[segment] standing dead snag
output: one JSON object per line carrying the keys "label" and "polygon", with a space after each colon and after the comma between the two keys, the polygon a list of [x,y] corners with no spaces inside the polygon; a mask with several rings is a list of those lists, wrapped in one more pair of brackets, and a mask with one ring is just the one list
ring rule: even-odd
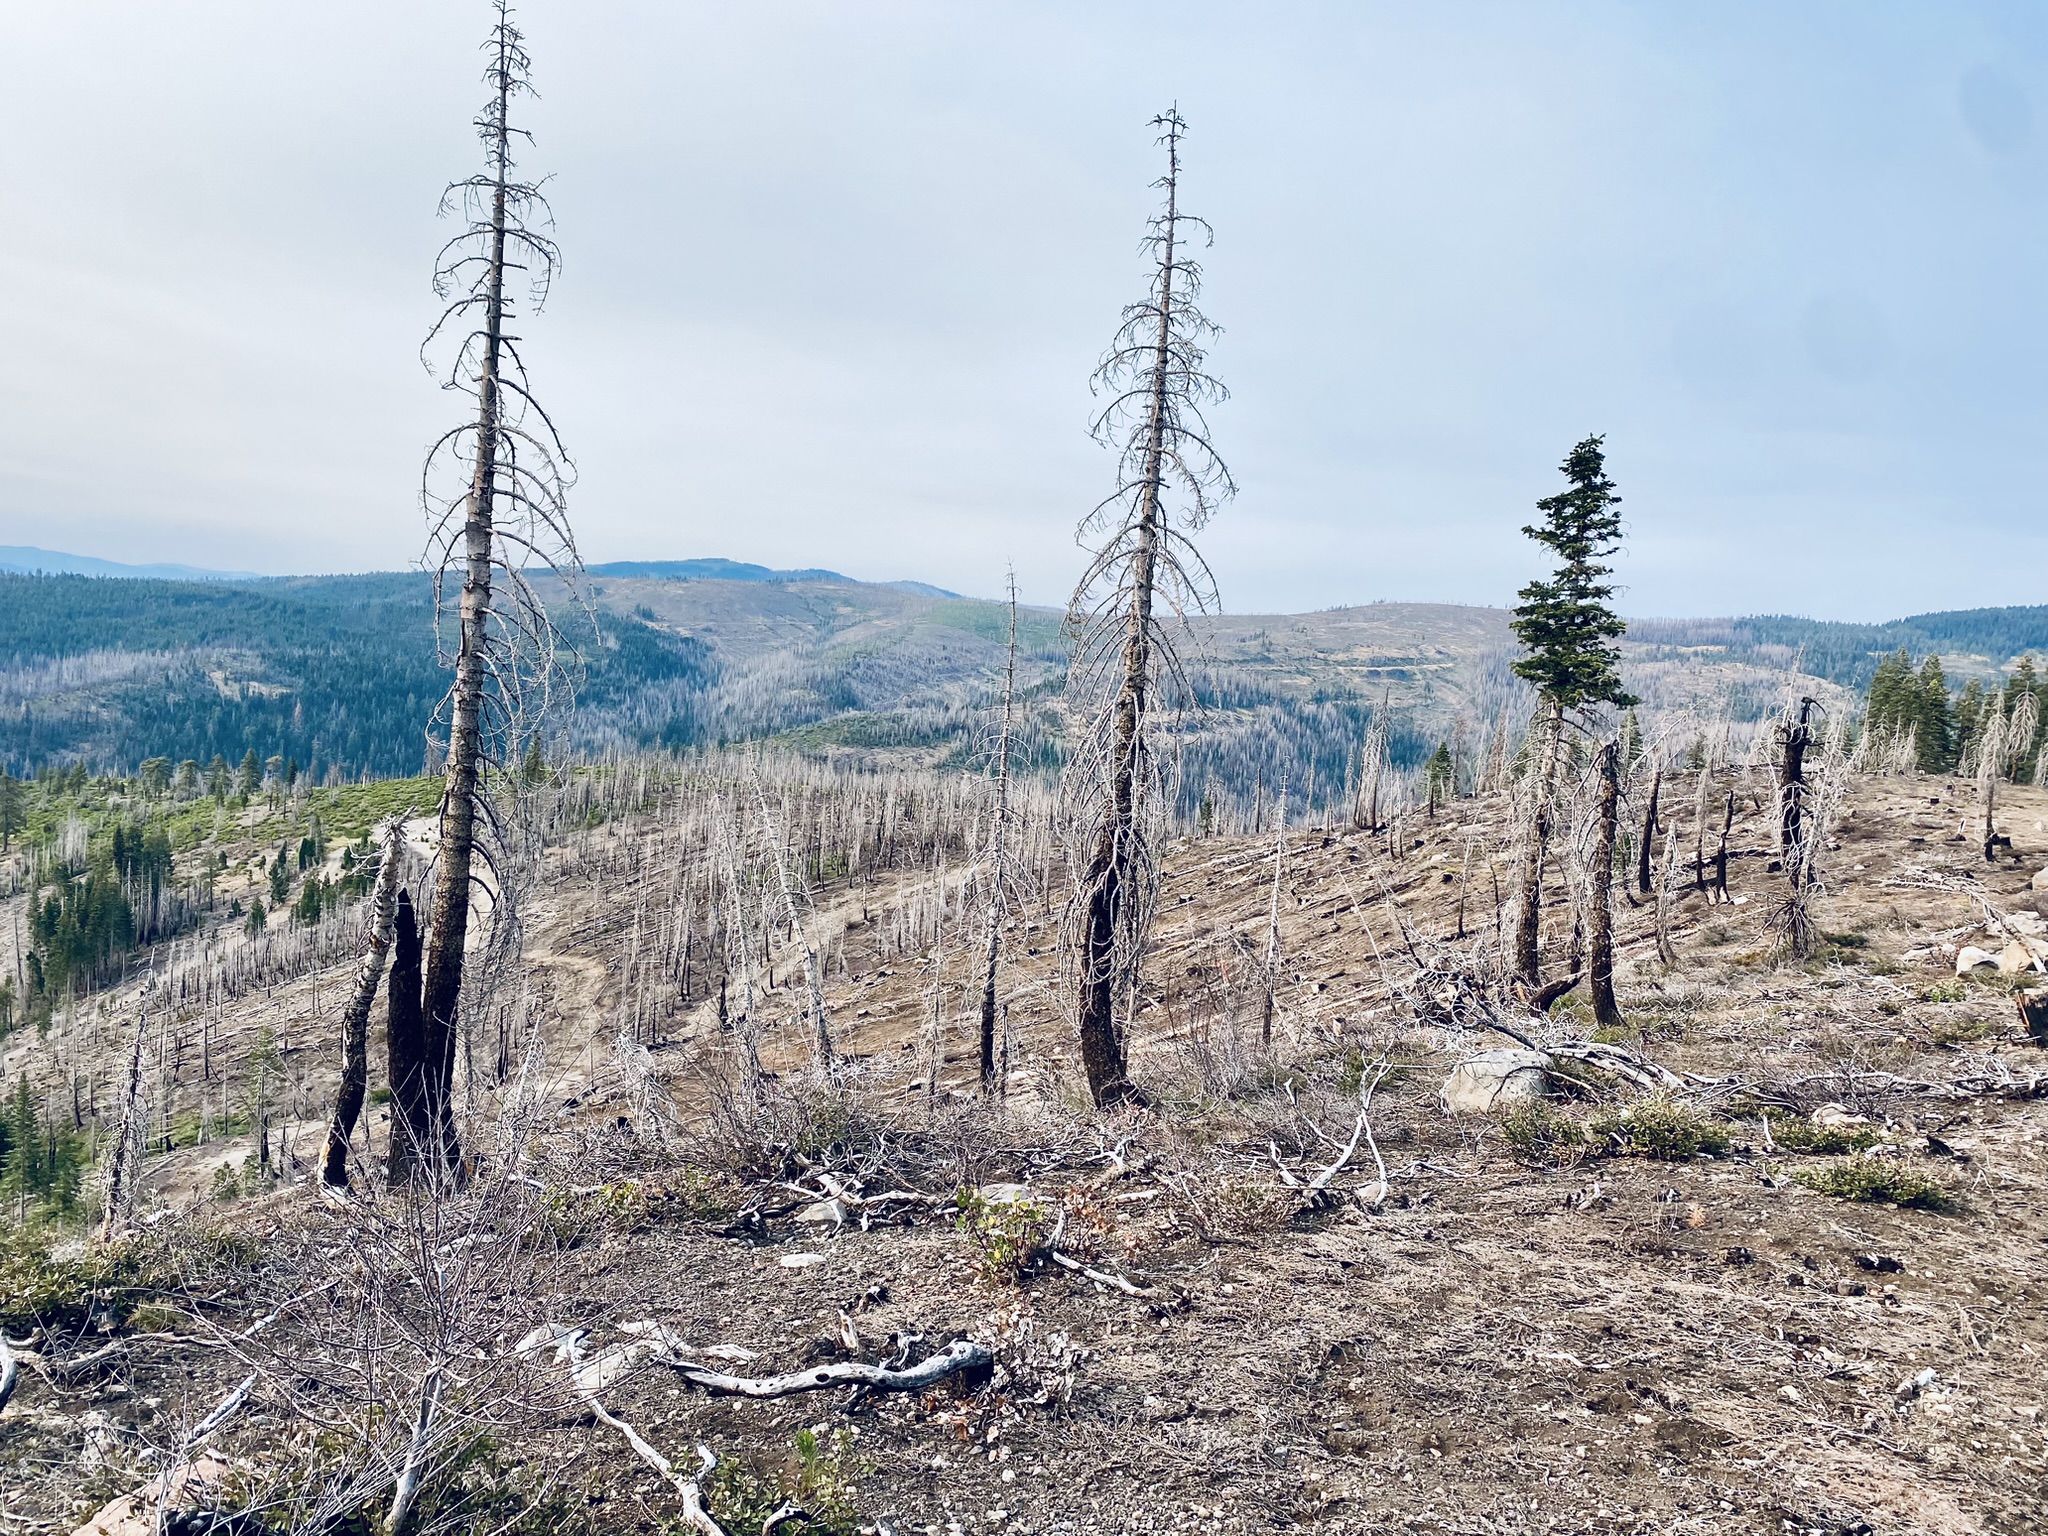
{"label": "standing dead snag", "polygon": [[1796,714],[1786,719],[1781,729],[1781,760],[1779,778],[1779,846],[1781,854],[1789,856],[1799,845],[1808,789],[1805,771],[1805,756],[1811,744],[1811,716],[1818,703],[1812,696],[1800,698]]}
{"label": "standing dead snag", "polygon": [[391,1093],[388,1174],[393,1185],[405,1184],[422,1158],[431,1163],[434,1147],[432,1114],[424,1083],[429,1069],[422,1003],[422,946],[410,893],[400,889],[394,906],[392,955],[387,983],[387,1079]]}
{"label": "standing dead snag", "polygon": [[797,900],[800,878],[793,882],[789,866],[790,850],[769,811],[763,784],[756,772],[751,777],[764,840],[775,867],[784,914],[791,935],[799,941],[804,959],[809,1013],[820,1070],[830,1071],[835,1057],[822,988],[822,979],[816,950],[810,930],[808,889],[803,889],[802,911]]}
{"label": "standing dead snag", "polygon": [[1625,622],[1608,606],[1616,587],[1600,580],[1612,570],[1598,561],[1619,547],[1621,528],[1617,496],[1604,468],[1603,436],[1591,436],[1577,444],[1560,467],[1571,488],[1536,503],[1545,516],[1543,524],[1524,526],[1523,533],[1560,557],[1553,579],[1533,582],[1521,589],[1511,626],[1529,653],[1513,664],[1514,673],[1537,688],[1545,710],[1542,747],[1532,791],[1533,806],[1522,862],[1522,887],[1514,957],[1516,974],[1527,992],[1540,995],[1540,908],[1542,871],[1549,837],[1558,765],[1569,715],[1605,702],[1623,708],[1639,702],[1622,688],[1615,639],[1627,631]]}
{"label": "standing dead snag", "polygon": [[354,990],[342,1014],[342,1076],[321,1160],[322,1182],[331,1187],[345,1187],[348,1182],[346,1167],[349,1143],[360,1115],[367,1090],[369,1021],[372,1005],[383,976],[392,941],[398,878],[404,851],[403,820],[394,820],[386,827],[383,853],[369,902],[365,949]]}
{"label": "standing dead snag", "polygon": [[1591,851],[1587,897],[1588,985],[1597,1025],[1617,1029],[1624,1023],[1613,990],[1613,924],[1612,893],[1621,778],[1619,742],[1608,741],[1598,753],[1599,796],[1594,844]]}
{"label": "standing dead snag", "polygon": [[997,1040],[997,975],[1001,938],[1001,925],[1005,910],[1006,844],[1010,804],[1010,749],[1014,715],[1017,613],[1014,571],[1009,581],[1009,619],[1003,701],[995,758],[996,798],[992,816],[987,865],[987,904],[984,914],[982,985],[979,1026],[979,1064],[982,1094],[993,1095],[998,1085]]}
{"label": "standing dead snag", "polygon": [[[1224,387],[1206,372],[1205,343],[1217,331],[1196,306],[1201,270],[1188,255],[1182,227],[1209,235],[1207,223],[1178,209],[1179,143],[1187,127],[1175,109],[1153,120],[1168,155],[1164,208],[1151,219],[1144,245],[1155,264],[1148,297],[1128,308],[1093,383],[1109,400],[1093,426],[1095,438],[1118,452],[1118,487],[1080,523],[1079,539],[1099,542],[1069,606],[1075,636],[1067,698],[1085,720],[1064,780],[1074,826],[1088,829],[1076,863],[1083,873],[1068,907],[1063,946],[1075,965],[1081,1050],[1093,1100],[1100,1106],[1132,1096],[1119,1004],[1130,1009],[1157,896],[1152,846],[1159,803],[1151,722],[1157,690],[1169,683],[1184,701],[1189,692],[1171,638],[1155,608],[1159,597],[1178,615],[1215,605],[1214,581],[1189,538],[1236,487],[1211,445],[1202,406],[1226,398]],[[1166,505],[1169,480],[1183,499],[1177,512]]]}
{"label": "standing dead snag", "polygon": [[[427,340],[456,342],[442,386],[473,399],[473,417],[441,436],[429,450],[421,482],[438,611],[448,574],[461,569],[452,683],[445,705],[448,730],[423,995],[425,1037],[419,1079],[439,1166],[452,1169],[457,1155],[452,1089],[473,884],[494,863],[487,842],[498,829],[487,790],[488,771],[516,761],[520,739],[530,736],[555,674],[557,632],[524,570],[537,560],[575,590],[580,567],[566,517],[567,462],[552,423],[534,398],[512,326],[516,306],[507,279],[523,272],[536,310],[544,300],[559,261],[539,183],[515,178],[511,108],[515,98],[530,92],[528,55],[505,0],[499,0],[486,50],[489,99],[475,122],[485,149],[486,169],[447,188],[441,207],[462,211],[468,227],[443,247],[436,269],[435,292],[449,301]],[[460,490],[436,490],[443,476],[457,479]]]}

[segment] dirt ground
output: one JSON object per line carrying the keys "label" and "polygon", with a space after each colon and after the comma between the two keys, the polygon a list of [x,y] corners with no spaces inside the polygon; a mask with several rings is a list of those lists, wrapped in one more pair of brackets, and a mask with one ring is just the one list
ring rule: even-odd
{"label": "dirt ground", "polygon": [[[1531,1159],[1491,1116],[1446,1113],[1437,1090],[1460,1057],[1512,1042],[1420,1022],[1403,999],[1408,943],[1492,930],[1496,803],[1468,801],[1394,832],[1295,831],[1280,862],[1280,974],[1270,1052],[1258,1041],[1275,840],[1195,839],[1171,852],[1134,1060],[1149,1108],[1086,1113],[1058,1005],[1052,914],[1035,908],[1011,927],[1005,986],[1014,1041],[1006,1111],[973,1110],[969,1026],[955,1018],[933,1109],[918,1051],[930,1000],[931,956],[893,954],[857,892],[822,892],[821,915],[846,955],[827,992],[863,1124],[888,1131],[863,1152],[786,1155],[773,1176],[718,1148],[722,1039],[711,1003],[674,1019],[648,1057],[681,1113],[667,1137],[607,1066],[624,942],[591,881],[551,887],[533,919],[532,962],[555,973],[563,1017],[549,1093],[562,1142],[605,1148],[578,1207],[607,1213],[579,1229],[543,1294],[496,1298],[513,1313],[588,1328],[592,1350],[634,1338],[622,1325],[655,1319],[698,1349],[733,1345],[759,1374],[967,1336],[996,1346],[1000,1377],[900,1395],[816,1391],[764,1402],[703,1395],[655,1364],[606,1385],[604,1405],[682,1465],[695,1445],[771,1465],[801,1429],[850,1435],[841,1464],[864,1527],[900,1533],[1411,1532],[2021,1533],[2048,1511],[2047,1320],[2048,1056],[2019,1031],[2009,977],[1954,973],[1960,946],[2006,947],[1972,890],[2031,930],[2044,893],[2028,885],[2048,856],[2048,792],[2010,790],[2003,822],[2018,851],[1987,866],[1968,830],[1972,793],[1952,779],[1859,779],[1825,859],[1820,953],[1804,965],[1775,961],[1767,917],[1782,888],[1764,818],[1750,807],[1734,823],[1727,903],[1687,889],[1672,910],[1673,964],[1656,958],[1653,903],[1621,908],[1619,988],[1631,1046],[1685,1078],[1677,1097],[1727,1136],[1723,1152],[1670,1162],[1591,1145]],[[0,1524],[61,1532],[151,1472],[144,1452],[234,1386],[241,1354],[180,1348],[162,1323],[108,1368],[51,1384],[31,1368],[0,1422]],[[553,1470],[593,1530],[681,1530],[676,1493],[572,1398],[525,1422],[507,1453]],[[340,1218],[300,1186],[183,1216],[259,1236],[252,1267]],[[1859,1158],[1913,1171],[1947,1194],[1947,1211],[1834,1199],[1799,1178]],[[916,1173],[924,1182],[867,1229],[802,1219],[832,1174]],[[212,1444],[250,1468],[286,1454],[289,1392],[262,1387]],[[1862,1119],[1875,1153],[1793,1152],[1771,1133],[1829,1104]],[[1360,1149],[1316,1199],[1285,1183],[1328,1166],[1353,1128],[1360,1078],[1386,1064],[1369,1121],[1387,1178]],[[1009,1222],[1060,1241],[1141,1296],[1037,1258],[1019,1269],[990,1248]],[[781,988],[765,1057],[795,1086],[803,1056],[800,987]],[[225,1145],[159,1162],[167,1210],[194,1199]],[[262,1285],[179,1298],[190,1317],[238,1328]],[[1533,1029],[1563,1038],[1591,1028],[1576,996]],[[29,1341],[51,1358],[97,1346],[76,1330]],[[312,1037],[303,1081],[317,1100],[322,1046]],[[959,1187],[987,1197],[960,1218]]]}

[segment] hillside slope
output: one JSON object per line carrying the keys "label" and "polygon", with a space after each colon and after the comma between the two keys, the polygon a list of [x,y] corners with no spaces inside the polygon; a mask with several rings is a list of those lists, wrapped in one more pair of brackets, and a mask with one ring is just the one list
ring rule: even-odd
{"label": "hillside slope", "polygon": [[[540,1323],[586,1330],[605,1409],[682,1466],[700,1441],[721,1460],[706,1497],[729,1533],[791,1495],[827,1530],[1230,1531],[2024,1532],[2047,1508],[2039,1254],[2048,1237],[2048,1058],[2015,1027],[2011,976],[1955,972],[1958,949],[2048,929],[2031,876],[2048,855],[2048,791],[2008,789],[2000,819],[2017,852],[1983,862],[1969,787],[1925,776],[1855,779],[1824,859],[1823,948],[1804,965],[1774,958],[1771,785],[1726,766],[1705,786],[1669,773],[1665,803],[1692,842],[1689,805],[1735,796],[1726,901],[1675,869],[1664,961],[1654,900],[1619,907],[1623,1042],[1681,1078],[1669,1095],[1605,1088],[1509,1118],[1445,1111],[1437,1092],[1458,1060],[1509,1041],[1453,1023],[1440,990],[1493,931],[1512,844],[1504,797],[1472,797],[1369,833],[1340,824],[1260,837],[1184,836],[1169,849],[1134,1051],[1149,1107],[1099,1116],[1080,1106],[1048,882],[1007,925],[1005,1100],[976,1107],[966,857],[973,802],[918,774],[872,781],[793,767],[771,781],[790,840],[820,850],[807,943],[821,962],[842,1087],[826,1091],[811,1072],[802,942],[778,927],[719,965],[710,938],[718,807],[745,779],[640,766],[565,789],[527,915],[525,952],[473,1046],[470,1133],[487,1166],[519,1144],[532,1187],[490,1178],[438,1209],[434,1280],[399,1206],[316,1201],[303,1183],[331,1086],[346,951],[218,997],[192,972],[151,1055],[159,1111],[181,1125],[215,1093],[244,1108],[260,1050],[279,1063],[268,1179],[234,1119],[147,1161],[161,1251],[105,1313],[119,1348],[46,1381],[32,1371],[0,1427],[0,1453],[31,1473],[10,1510],[26,1529],[64,1530],[99,1500],[157,1475],[143,1449],[167,1445],[253,1371],[252,1396],[214,1440],[219,1495],[291,1510],[320,1476],[341,1477],[377,1514],[435,1351],[458,1339],[468,1365],[447,1411],[490,1436],[490,1456],[433,1495],[443,1521],[505,1520],[532,1499],[537,1530],[675,1530],[680,1497],[547,1361],[507,1350]],[[647,1324],[741,1375],[919,1357],[958,1337],[988,1346],[998,1375],[906,1393],[711,1396],[635,1345]],[[4,1070],[109,1084],[124,1069],[138,989],[7,1043]],[[102,1346],[65,1312],[55,1299],[0,1320],[55,1367]],[[1545,1043],[1586,1037],[1591,1020],[1574,999],[1519,1028]],[[453,1335],[391,1297],[456,1284]],[[1567,964],[1570,922],[1561,891],[1547,908],[1548,966]],[[334,1411],[364,1389],[389,1406],[386,1431]],[[1031,807],[1025,867],[1057,870]],[[755,1034],[770,1076],[745,1088],[742,1043]],[[346,1362],[374,1342],[379,1385],[364,1387]],[[232,1341],[277,1307],[262,1349]]]}

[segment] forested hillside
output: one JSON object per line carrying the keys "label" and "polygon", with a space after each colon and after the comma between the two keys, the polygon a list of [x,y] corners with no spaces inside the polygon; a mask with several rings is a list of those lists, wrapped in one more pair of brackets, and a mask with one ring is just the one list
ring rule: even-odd
{"label": "forested hillside", "polygon": [[[315,781],[416,773],[428,754],[422,727],[447,684],[435,654],[429,578],[413,572],[226,583],[0,574],[0,764],[20,776],[52,763],[131,773],[149,758],[234,765],[248,753],[295,763]],[[593,571],[594,618],[563,608],[562,629],[580,657],[579,710],[563,724],[574,749],[693,748],[767,739],[809,754],[964,763],[974,758],[1007,622],[1001,604],[955,597],[914,582],[866,584],[823,571],[785,571],[709,561],[615,563]],[[1483,749],[1481,721],[1516,715],[1522,694],[1506,667],[1512,647],[1503,610],[1386,603],[1306,615],[1197,618],[1188,657],[1197,710],[1182,720],[1181,796],[1190,808],[1207,793],[1256,800],[1286,778],[1296,798],[1341,796],[1356,746],[1377,710],[1387,713],[1389,763],[1410,770],[1465,726],[1469,753]],[[1887,653],[1944,654],[1959,679],[2048,648],[2048,606],[1934,614],[1869,627],[1790,618],[1633,621],[1624,650],[1633,687],[1651,710],[1751,722],[1779,705],[1794,672],[1862,692]],[[1056,611],[1025,609],[1019,623],[1024,702],[1019,764],[1048,770],[1058,764],[1067,636]]]}
{"label": "forested hillside", "polygon": [[[131,770],[148,758],[236,762],[249,752],[292,760],[315,778],[416,773],[427,751],[422,729],[447,683],[436,657],[430,581],[423,574],[401,573],[301,578],[234,584],[0,574],[0,762],[16,771],[80,760],[97,769]],[[583,698],[600,715],[656,686],[702,685],[711,670],[703,646],[628,619],[574,632],[584,659]]]}

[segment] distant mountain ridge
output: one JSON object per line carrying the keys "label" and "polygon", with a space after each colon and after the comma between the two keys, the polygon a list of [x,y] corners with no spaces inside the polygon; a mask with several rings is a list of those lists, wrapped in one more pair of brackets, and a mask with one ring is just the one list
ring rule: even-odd
{"label": "distant mountain ridge", "polygon": [[136,579],[203,581],[241,581],[262,579],[254,573],[220,571],[174,563],[131,564],[27,546],[0,546],[0,572],[21,574],[81,575]]}
{"label": "distant mountain ridge", "polygon": [[[824,568],[780,569],[717,557],[678,560],[606,562],[587,568],[592,576],[682,581],[713,580],[782,584],[812,582],[877,586],[928,597],[955,598],[961,595],[931,584],[912,580],[870,583]],[[127,579],[247,582],[296,578],[272,578],[249,572],[224,571],[173,563],[132,564],[30,546],[0,546],[0,572],[16,574],[79,575]]]}
{"label": "distant mountain ridge", "polygon": [[717,557],[664,561],[614,561],[587,567],[591,576],[680,581],[713,580],[784,584],[811,582],[877,586],[917,595],[955,599],[961,595],[931,584],[912,580],[865,582],[825,568],[779,569]]}

